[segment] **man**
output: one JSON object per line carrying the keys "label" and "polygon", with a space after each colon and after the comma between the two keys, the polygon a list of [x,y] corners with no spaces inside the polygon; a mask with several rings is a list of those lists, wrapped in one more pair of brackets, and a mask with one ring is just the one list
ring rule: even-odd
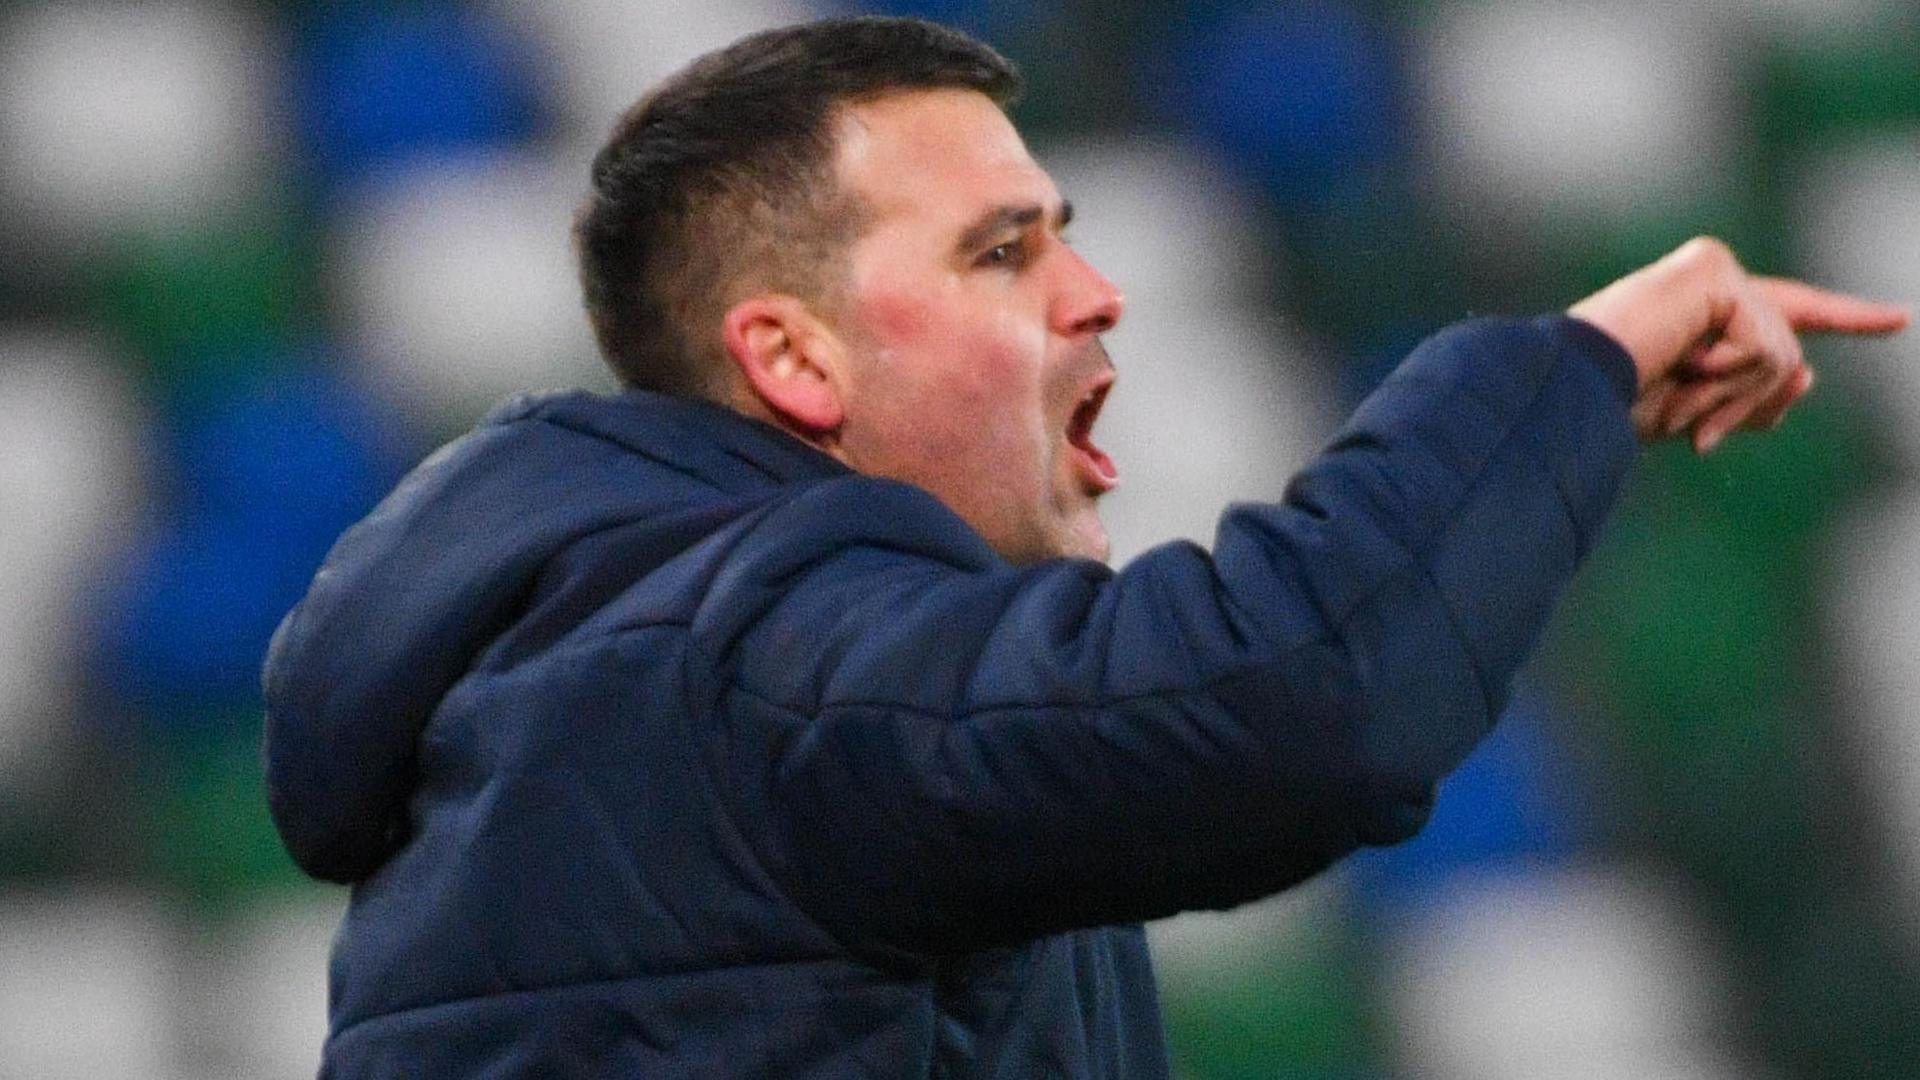
{"label": "man", "polygon": [[1688,431],[1704,451],[1735,427],[1773,424],[1808,386],[1795,329],[1892,330],[1901,312],[1746,274],[1723,245],[1700,240],[1556,317],[1455,327],[1415,351],[1278,503],[1241,505],[1223,517],[1213,553],[1173,544],[1110,572],[1096,503],[1118,474],[1092,433],[1114,373],[1099,338],[1123,316],[1122,294],[1062,240],[1070,211],[1002,114],[1018,77],[985,45],[921,22],[856,18],[759,35],[697,62],[630,112],[598,158],[578,233],[589,310],[609,361],[632,389],[615,399],[572,394],[514,401],[426,463],[337,547],[268,657],[268,785],[281,834],[304,869],[355,888],[333,957],[327,1076],[1167,1076],[1142,919],[1243,902],[1302,881],[1360,845],[1397,842],[1420,828],[1439,780],[1492,724],[1518,666],[1612,501],[1641,436]]}

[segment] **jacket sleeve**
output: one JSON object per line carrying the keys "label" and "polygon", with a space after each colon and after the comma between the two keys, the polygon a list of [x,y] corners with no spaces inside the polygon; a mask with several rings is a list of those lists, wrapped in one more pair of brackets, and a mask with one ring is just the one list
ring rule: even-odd
{"label": "jacket sleeve", "polygon": [[957,952],[1077,927],[1146,920],[1195,907],[1227,907],[1300,882],[1360,845],[1399,842],[1424,824],[1439,781],[1491,727],[1522,664],[1615,497],[1632,459],[1632,364],[1611,338],[1570,318],[1462,323],[1425,342],[1369,399],[1277,504],[1236,505],[1221,519],[1212,555],[1185,543],[1156,548],[1116,574],[1091,561],[1059,560],[1019,571],[1007,566],[924,492],[861,477],[821,484],[762,519],[729,559],[694,621],[689,678],[719,740],[709,759],[734,820],[780,886],[845,946],[882,955]]}

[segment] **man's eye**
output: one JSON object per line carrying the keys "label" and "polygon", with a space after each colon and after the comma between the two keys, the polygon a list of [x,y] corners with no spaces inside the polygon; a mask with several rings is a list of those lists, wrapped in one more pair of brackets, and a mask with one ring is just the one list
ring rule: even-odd
{"label": "man's eye", "polygon": [[1016,241],[997,245],[985,251],[979,259],[979,265],[990,267],[1017,267],[1025,262],[1025,250],[1022,244]]}

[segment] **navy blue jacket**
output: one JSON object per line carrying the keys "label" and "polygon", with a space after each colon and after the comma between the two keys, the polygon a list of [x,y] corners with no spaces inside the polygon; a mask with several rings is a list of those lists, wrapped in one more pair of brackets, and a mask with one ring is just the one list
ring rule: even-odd
{"label": "navy blue jacket", "polygon": [[354,886],[331,966],[331,1021],[323,1075],[342,1077],[1166,1077],[1169,1070],[1140,922],[1192,908],[1224,908],[1298,883],[1359,846],[1405,839],[1427,818],[1437,782],[1493,724],[1519,666],[1614,498],[1633,455],[1631,362],[1609,338],[1582,323],[1555,317],[1463,324],[1425,343],[1367,402],[1278,503],[1238,505],[1223,516],[1212,555],[1184,542],[1155,549],[1118,572],[1080,559],[1011,568],[933,497],[913,487],[854,474],[795,439],[717,406],[638,393],[523,398],[431,458],[338,544],[268,656],[267,768],[272,812],[293,857],[311,874]]}

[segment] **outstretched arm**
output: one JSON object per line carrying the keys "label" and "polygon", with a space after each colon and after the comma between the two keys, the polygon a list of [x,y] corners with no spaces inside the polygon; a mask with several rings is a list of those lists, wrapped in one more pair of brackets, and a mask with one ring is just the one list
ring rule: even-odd
{"label": "outstretched arm", "polygon": [[[1575,307],[1576,319],[1486,320],[1449,329],[1423,345],[1371,397],[1278,502],[1235,507],[1223,518],[1213,552],[1170,544],[1113,574],[1097,564],[1061,559],[1019,572],[1003,564],[925,493],[860,477],[820,486],[767,517],[740,546],[694,635],[719,683],[699,696],[723,704],[722,790],[744,803],[735,817],[786,890],[847,945],[885,952],[966,950],[1075,927],[1149,919],[1191,907],[1225,907],[1299,882],[1360,845],[1404,840],[1424,823],[1436,785],[1490,728],[1561,591],[1590,546],[1634,454],[1630,406],[1643,436],[1656,438],[1676,407],[1715,442],[1722,428],[1789,405],[1800,360],[1793,327],[1890,328],[1901,314],[1799,286],[1748,279],[1723,248],[1701,241]],[[1733,392],[1708,403],[1672,401],[1719,379]]]}
{"label": "outstretched arm", "polygon": [[1426,820],[1436,782],[1470,750],[1503,708],[1509,683],[1606,513],[1635,450],[1627,417],[1635,370],[1615,341],[1576,319],[1483,320],[1446,330],[1415,351],[1276,502],[1238,505],[1223,516],[1212,554],[1185,543],[1159,547],[1116,573],[1088,560],[1056,560],[1022,570],[1004,564],[925,492],[860,476],[817,486],[768,516],[736,548],[693,629],[703,671],[721,682],[694,695],[722,706],[696,729],[725,732],[717,788],[739,801],[736,820],[793,899],[853,949],[957,952],[1073,928],[1150,919],[1187,908],[1230,906],[1297,883],[1358,846],[1404,840]]}

